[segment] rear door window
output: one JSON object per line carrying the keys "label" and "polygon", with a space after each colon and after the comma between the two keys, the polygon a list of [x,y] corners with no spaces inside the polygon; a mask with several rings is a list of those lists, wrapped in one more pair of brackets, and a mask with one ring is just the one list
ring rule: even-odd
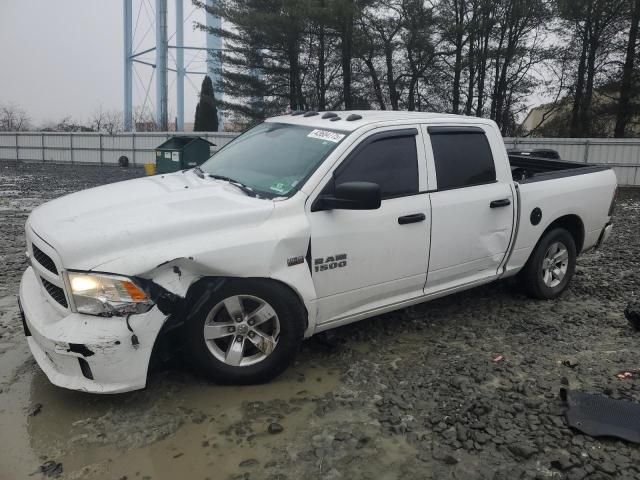
{"label": "rear door window", "polygon": [[436,171],[438,190],[447,190],[496,182],[496,174],[494,161],[489,143],[483,130],[478,127],[428,127],[432,146]]}

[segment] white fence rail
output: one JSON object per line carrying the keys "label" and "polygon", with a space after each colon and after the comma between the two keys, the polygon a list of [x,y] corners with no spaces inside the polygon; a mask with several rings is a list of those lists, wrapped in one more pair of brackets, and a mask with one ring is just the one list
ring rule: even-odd
{"label": "white fence rail", "polygon": [[[131,133],[111,135],[94,133],[0,132],[0,161],[10,161],[15,160],[58,163],[59,162],[85,164],[117,164],[119,156],[126,155],[133,166],[155,162],[154,148],[173,135],[196,135],[170,132],[164,133]],[[640,186],[640,139],[569,139],[547,138],[504,138],[508,148],[520,148],[524,149],[547,148],[557,150],[563,159],[582,162],[589,164],[602,164],[609,165],[615,169],[620,184]],[[222,147],[238,134],[232,133],[204,133],[197,133],[217,146],[212,148],[212,153]]]}
{"label": "white fence rail", "polygon": [[205,138],[217,146],[211,148],[213,153],[227,143],[238,134],[232,133],[206,133],[202,132],[181,134],[173,132],[163,133],[132,133],[111,135],[95,133],[75,133],[27,132],[12,133],[0,132],[0,161],[13,160],[60,163],[95,164],[116,165],[120,156],[127,156],[131,164],[139,166],[155,162],[154,149],[169,138],[175,135],[197,135]]}

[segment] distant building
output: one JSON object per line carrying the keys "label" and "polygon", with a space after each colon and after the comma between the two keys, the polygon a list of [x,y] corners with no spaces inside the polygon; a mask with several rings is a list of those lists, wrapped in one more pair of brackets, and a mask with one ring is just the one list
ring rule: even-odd
{"label": "distant building", "polygon": [[[522,134],[538,137],[570,137],[569,131],[573,104],[573,97],[564,97],[556,103],[543,104],[530,110],[521,125]],[[592,135],[596,137],[613,137],[616,121],[619,93],[616,85],[609,84],[595,90],[592,105],[592,123],[591,127]],[[628,129],[636,136],[640,136],[640,110],[636,108],[636,114],[632,118]]]}
{"label": "distant building", "polygon": [[528,133],[543,126],[557,116],[560,111],[553,111],[554,107],[554,104],[544,104],[531,109],[522,123],[521,126],[524,133]]}

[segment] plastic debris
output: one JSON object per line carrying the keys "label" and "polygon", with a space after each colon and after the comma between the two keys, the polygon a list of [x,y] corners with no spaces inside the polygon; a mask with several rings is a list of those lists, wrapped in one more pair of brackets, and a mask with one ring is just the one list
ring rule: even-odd
{"label": "plastic debris", "polygon": [[497,363],[501,362],[506,358],[502,355],[497,355],[492,358],[492,362]]}
{"label": "plastic debris", "polygon": [[63,472],[63,468],[62,463],[53,460],[49,460],[42,464],[37,471],[32,474],[33,475],[37,474],[41,474],[46,477],[54,478],[58,478]]}
{"label": "plastic debris", "polygon": [[636,330],[640,330],[640,302],[630,302],[627,306],[624,312],[625,316],[630,323]]}
{"label": "plastic debris", "polygon": [[268,432],[271,434],[277,434],[281,433],[284,429],[281,424],[275,423],[271,423],[268,427]]}
{"label": "plastic debris", "polygon": [[615,437],[635,443],[640,443],[640,404],[628,401],[611,399],[605,396],[561,389],[560,395],[567,405],[566,419],[569,426],[592,437]]}

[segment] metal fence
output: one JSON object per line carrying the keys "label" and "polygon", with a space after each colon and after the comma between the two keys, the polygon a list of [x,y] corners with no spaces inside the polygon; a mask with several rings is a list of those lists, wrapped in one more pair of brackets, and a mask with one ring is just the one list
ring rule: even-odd
{"label": "metal fence", "polygon": [[508,148],[530,149],[547,148],[558,151],[562,159],[590,164],[601,164],[610,166],[615,170],[619,185],[640,186],[640,139],[613,139],[591,138],[587,139],[535,138],[505,138],[505,143]]}
{"label": "metal fence", "polygon": [[[128,157],[131,163],[138,166],[155,161],[154,148],[173,135],[191,135],[171,132],[163,133],[131,133],[110,135],[94,133],[0,132],[0,160],[14,160],[58,163],[56,162],[87,164],[117,164],[119,157],[123,155]],[[563,159],[583,162],[587,164],[603,164],[612,166],[616,172],[619,184],[640,186],[640,139],[568,139],[546,138],[505,138],[505,144],[510,148],[534,149],[539,148],[550,148],[558,151]],[[197,133],[217,146],[212,148],[212,153],[226,144],[238,134],[232,133],[205,133]]]}
{"label": "metal fence", "polygon": [[215,145],[212,149],[212,153],[216,151],[234,138],[238,134],[221,132],[211,133],[198,132],[197,134],[168,132],[164,133],[127,133],[113,135],[94,133],[81,133],[23,132],[15,133],[0,132],[0,160],[14,160],[59,163],[94,164],[116,165],[120,156],[126,156],[134,166],[141,166],[147,163],[155,162],[154,149],[170,137],[177,135],[197,135],[207,139]]}

